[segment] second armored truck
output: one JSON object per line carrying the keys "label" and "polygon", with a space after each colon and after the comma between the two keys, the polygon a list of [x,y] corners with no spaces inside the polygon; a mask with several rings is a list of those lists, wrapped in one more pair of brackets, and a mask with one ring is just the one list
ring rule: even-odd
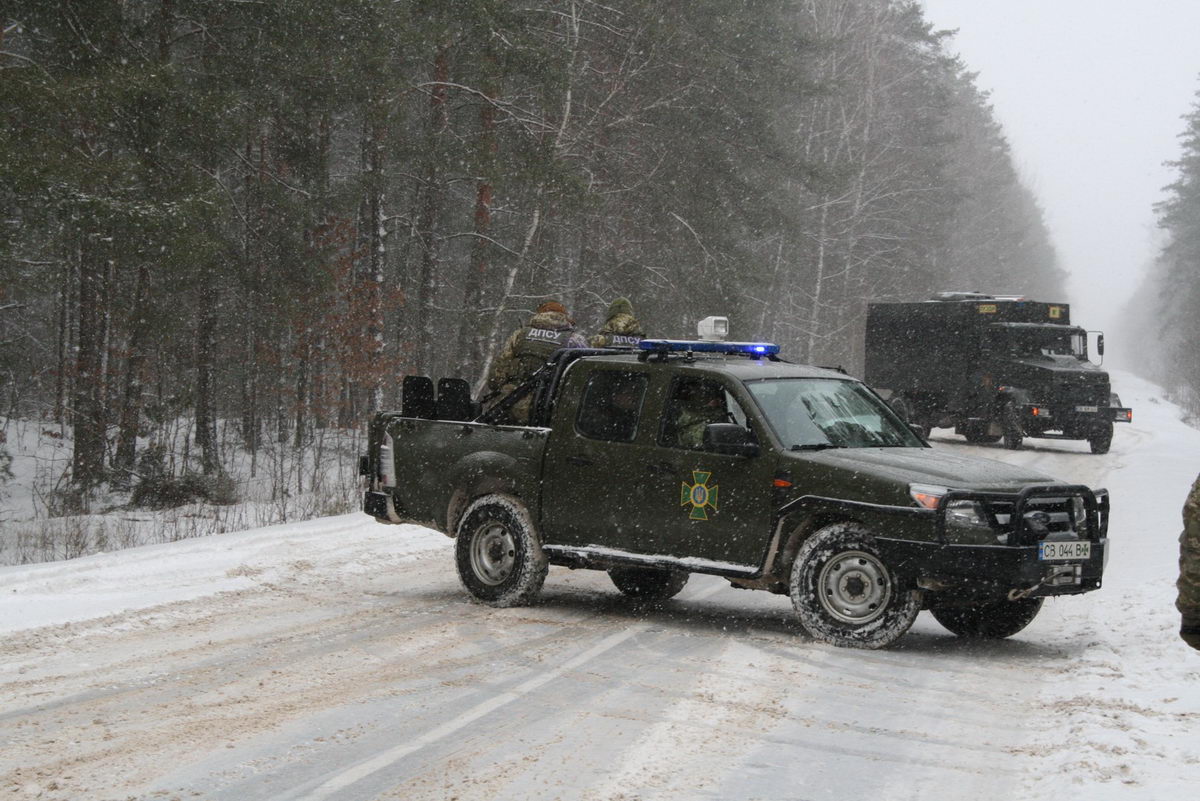
{"label": "second armored truck", "polygon": [[[871,304],[868,308],[865,356],[865,381],[888,396],[898,415],[924,429],[950,426],[969,441],[980,443],[1003,441],[1007,448],[1018,449],[1025,437],[1087,440],[1093,453],[1107,453],[1111,444],[1114,422],[1131,422],[1133,410],[1123,407],[1111,388],[1108,374],[1088,359],[1088,332],[1070,323],[1069,305],[970,293],[943,293],[926,302]],[[1097,338],[1097,353],[1103,356],[1103,335]]]}

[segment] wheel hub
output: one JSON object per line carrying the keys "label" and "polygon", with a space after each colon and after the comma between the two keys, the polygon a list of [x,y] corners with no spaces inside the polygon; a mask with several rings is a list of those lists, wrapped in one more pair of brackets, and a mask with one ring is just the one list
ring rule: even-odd
{"label": "wheel hub", "polygon": [[830,615],[841,622],[859,625],[867,623],[879,617],[887,607],[892,595],[892,586],[887,569],[879,559],[871,554],[859,551],[850,551],[836,554],[823,566],[818,577],[817,590],[822,605]]}
{"label": "wheel hub", "polygon": [[472,570],[477,578],[484,583],[493,586],[500,584],[511,575],[516,561],[516,551],[514,538],[507,528],[494,521],[489,521],[479,528],[473,536],[470,548],[470,559]]}

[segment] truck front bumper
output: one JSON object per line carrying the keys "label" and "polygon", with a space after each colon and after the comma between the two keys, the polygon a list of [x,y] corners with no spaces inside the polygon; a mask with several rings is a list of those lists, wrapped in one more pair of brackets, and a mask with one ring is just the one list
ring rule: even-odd
{"label": "truck front bumper", "polygon": [[1107,550],[1107,538],[1091,542],[1091,555],[1088,559],[1073,561],[1041,561],[1037,545],[1021,546],[945,544],[878,538],[877,543],[884,557],[901,573],[931,589],[959,591],[983,597],[1007,596],[1015,591],[1021,598],[1077,594],[1097,589],[1101,586]]}

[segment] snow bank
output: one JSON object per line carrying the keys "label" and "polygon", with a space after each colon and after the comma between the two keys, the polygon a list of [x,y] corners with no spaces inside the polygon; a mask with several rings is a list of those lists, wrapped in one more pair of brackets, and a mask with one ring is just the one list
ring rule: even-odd
{"label": "snow bank", "polygon": [[367,572],[380,560],[410,556],[450,546],[449,538],[421,527],[382,525],[360,513],[345,515],[100,554],[67,561],[0,568],[0,633],[89,619],[251,587],[290,569],[300,560],[319,569],[347,572]]}

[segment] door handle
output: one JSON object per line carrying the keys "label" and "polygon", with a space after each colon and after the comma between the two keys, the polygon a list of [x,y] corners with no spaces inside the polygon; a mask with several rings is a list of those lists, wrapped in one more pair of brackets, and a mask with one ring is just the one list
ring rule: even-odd
{"label": "door handle", "polygon": [[645,465],[647,472],[654,474],[673,474],[675,471],[674,466],[669,463],[663,462],[650,462]]}
{"label": "door handle", "polygon": [[566,457],[566,461],[571,464],[579,466],[588,466],[593,464],[593,460],[583,456],[574,455]]}

